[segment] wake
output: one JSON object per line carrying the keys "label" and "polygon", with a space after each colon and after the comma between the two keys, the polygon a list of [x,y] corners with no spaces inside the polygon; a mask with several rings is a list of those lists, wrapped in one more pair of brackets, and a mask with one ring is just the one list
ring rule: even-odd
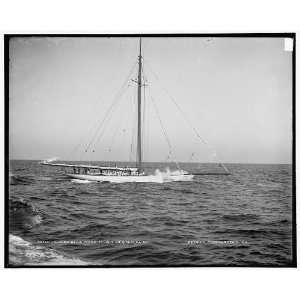
{"label": "wake", "polygon": [[168,168],[166,168],[163,172],[158,169],[156,169],[154,177],[161,183],[167,182],[178,181],[192,181],[194,176],[183,170],[178,170],[172,171]]}
{"label": "wake", "polygon": [[42,163],[45,163],[43,164],[54,162],[58,160],[58,158],[56,157],[52,157],[54,158],[49,158],[42,161]]}
{"label": "wake", "polygon": [[9,233],[9,259],[11,264],[16,265],[87,265],[88,263],[81,260],[77,258],[67,257],[60,253],[52,249],[42,246],[38,245],[34,245],[18,236]]}

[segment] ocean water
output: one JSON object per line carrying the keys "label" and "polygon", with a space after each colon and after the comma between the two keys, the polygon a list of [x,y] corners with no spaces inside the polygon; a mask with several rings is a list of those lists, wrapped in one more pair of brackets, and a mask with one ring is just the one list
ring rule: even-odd
{"label": "ocean water", "polygon": [[[292,263],[292,165],[265,165],[235,164],[227,165],[232,175],[209,175],[195,176],[192,181],[155,183],[96,183],[71,179],[66,177],[63,170],[39,165],[37,161],[10,161],[9,214],[9,265],[78,265],[115,266],[178,266],[182,265],[203,266],[286,266]],[[216,165],[181,164],[183,169],[191,172],[216,169]],[[154,174],[156,169],[164,171],[169,165],[157,163],[146,166],[148,172]]]}

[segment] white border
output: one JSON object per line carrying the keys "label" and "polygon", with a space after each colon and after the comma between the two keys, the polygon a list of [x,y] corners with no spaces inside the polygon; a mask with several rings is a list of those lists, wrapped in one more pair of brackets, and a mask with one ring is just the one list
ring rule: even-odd
{"label": "white border", "polygon": [[[0,27],[2,32],[11,33],[157,33],[262,32],[286,32],[300,30],[299,17],[299,7],[291,5],[292,1],[284,1],[281,6],[278,2],[246,1],[210,1],[205,5],[200,1],[163,1],[159,0],[145,1],[74,1],[53,0],[49,1],[10,1],[1,2],[0,15]],[[22,269],[2,269],[0,276],[2,299],[90,299],[99,298],[108,299],[112,298],[121,299],[125,298],[138,299],[187,299],[191,298],[218,299],[296,299],[298,294],[299,276],[298,270],[294,269],[201,268],[191,269],[186,268],[182,269],[169,268],[169,269]],[[3,158],[3,105],[0,105],[1,121],[1,154]],[[1,233],[3,237],[3,200],[0,205],[0,213]],[[1,66],[3,71],[3,42],[1,38]],[[3,96],[3,72],[1,72],[1,84],[0,92]],[[3,265],[3,238],[1,238],[1,259]],[[1,182],[3,182],[3,160],[1,160]],[[297,121],[297,132],[300,132],[299,123]],[[296,83],[299,88],[299,75]],[[299,59],[296,67],[299,71]],[[4,188],[1,184],[1,196]],[[300,49],[299,41],[296,48]],[[299,222],[299,208],[297,212]]]}

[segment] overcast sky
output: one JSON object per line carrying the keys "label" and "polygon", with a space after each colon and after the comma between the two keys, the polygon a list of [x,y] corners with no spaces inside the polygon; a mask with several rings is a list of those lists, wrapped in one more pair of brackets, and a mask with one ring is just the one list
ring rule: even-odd
{"label": "overcast sky", "polygon": [[[165,161],[169,151],[153,101],[156,105],[176,158],[180,161],[189,161],[193,152],[194,160],[205,162],[215,161],[215,152],[223,162],[242,163],[292,163],[292,52],[284,51],[284,38],[143,38],[144,71],[147,79],[146,96],[146,109],[144,127],[144,157],[146,161]],[[15,38],[10,41],[10,130],[10,159],[44,159],[55,156],[65,160],[85,159],[98,160],[128,160],[136,155],[131,152],[132,135],[136,126],[136,87],[134,83],[126,84],[117,105],[105,124],[105,132],[94,133],[137,60],[138,38]],[[202,144],[168,95],[173,97],[183,113],[209,145]],[[94,143],[84,152],[94,135]],[[136,78],[136,67],[131,78]]]}

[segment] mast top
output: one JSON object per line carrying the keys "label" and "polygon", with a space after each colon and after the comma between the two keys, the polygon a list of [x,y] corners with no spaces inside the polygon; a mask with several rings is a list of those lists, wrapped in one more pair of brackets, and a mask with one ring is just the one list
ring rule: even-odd
{"label": "mast top", "polygon": [[139,55],[141,58],[141,47],[142,41],[140,36],[139,47]]}

